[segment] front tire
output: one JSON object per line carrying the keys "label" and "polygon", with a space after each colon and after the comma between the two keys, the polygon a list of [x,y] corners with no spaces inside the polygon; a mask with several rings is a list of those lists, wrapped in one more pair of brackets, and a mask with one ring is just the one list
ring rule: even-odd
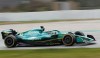
{"label": "front tire", "polygon": [[14,35],[11,35],[7,36],[4,40],[4,42],[7,48],[8,47],[9,48],[16,47],[17,43],[16,37]]}
{"label": "front tire", "polygon": [[83,32],[79,31],[77,31],[76,30],[75,35],[85,36]]}
{"label": "front tire", "polygon": [[68,34],[67,35],[66,34],[62,40],[63,44],[66,46],[71,46],[75,43],[75,39],[74,35]]}

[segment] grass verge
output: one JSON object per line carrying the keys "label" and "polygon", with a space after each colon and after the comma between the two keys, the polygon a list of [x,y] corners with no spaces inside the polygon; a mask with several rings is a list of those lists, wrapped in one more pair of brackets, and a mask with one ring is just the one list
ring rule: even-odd
{"label": "grass verge", "polygon": [[72,20],[68,19],[70,20],[66,19],[68,20],[40,20],[28,21],[0,21],[0,25],[1,25],[14,24],[20,24],[33,23],[41,23],[54,22],[67,21],[80,21],[93,20],[100,20],[98,19],[70,19]]}
{"label": "grass verge", "polygon": [[66,20],[44,20],[38,21],[40,20],[35,20],[33,21],[0,21],[0,25],[13,24],[20,24],[33,23],[40,23],[53,22],[64,21]]}
{"label": "grass verge", "polygon": [[98,48],[77,48],[75,49],[47,49],[33,50],[1,50],[0,53],[0,58],[100,58],[100,49]]}

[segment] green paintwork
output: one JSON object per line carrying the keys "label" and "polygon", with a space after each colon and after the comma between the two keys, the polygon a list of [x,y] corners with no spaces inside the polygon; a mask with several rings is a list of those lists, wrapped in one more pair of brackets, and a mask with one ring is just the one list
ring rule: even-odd
{"label": "green paintwork", "polygon": [[[69,34],[70,36],[70,33],[66,32],[67,33],[57,30],[45,31],[41,28],[37,28],[35,29],[30,30],[20,33],[18,33],[15,35],[17,40],[22,40],[23,42],[28,41],[28,42],[41,41],[41,42],[44,41],[54,40],[58,40],[62,41],[62,39],[63,39],[65,35]],[[86,36],[83,36],[77,35],[73,33],[73,37],[74,36],[77,43],[90,42],[95,41],[93,39]],[[13,32],[9,29],[10,30],[5,30],[1,32],[4,32],[5,34]],[[51,42],[47,43],[50,44],[50,43]]]}

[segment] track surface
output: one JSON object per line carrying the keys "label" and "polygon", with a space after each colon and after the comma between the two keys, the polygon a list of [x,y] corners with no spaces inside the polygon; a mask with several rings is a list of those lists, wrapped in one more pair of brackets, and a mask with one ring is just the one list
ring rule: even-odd
{"label": "track surface", "polygon": [[62,45],[58,46],[49,46],[35,47],[22,47],[10,48],[6,48],[1,37],[1,34],[0,37],[0,50],[15,50],[30,49],[42,49],[51,48],[49,49],[54,48],[100,48],[100,20],[92,20],[90,21],[79,21],[65,22],[66,21],[60,22],[55,22],[45,23],[41,23],[27,24],[18,24],[4,25],[0,25],[0,32],[3,30],[10,29],[14,29],[18,31],[19,32],[21,32],[32,29],[33,28],[40,27],[38,26],[43,26],[47,29],[45,30],[52,30],[56,29],[54,30],[67,31],[78,31],[76,30],[82,31],[86,34],[92,34],[96,39],[96,43],[95,41],[96,44],[87,45],[83,45],[77,44],[79,45],[75,44],[74,46],[66,46]]}

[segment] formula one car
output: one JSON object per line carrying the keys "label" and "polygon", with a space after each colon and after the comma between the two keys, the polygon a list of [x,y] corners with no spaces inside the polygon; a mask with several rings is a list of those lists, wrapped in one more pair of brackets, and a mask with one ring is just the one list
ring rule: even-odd
{"label": "formula one car", "polygon": [[40,26],[40,28],[30,30],[20,33],[19,33],[12,29],[4,30],[1,32],[2,36],[3,40],[4,38],[4,42],[6,46],[6,47],[10,48],[18,46],[20,43],[32,45],[32,46],[39,45],[49,45],[64,44],[66,46],[71,46],[75,43],[78,43],[76,44],[81,43],[86,43],[87,44],[92,42],[96,40],[95,39],[92,35],[83,35],[85,34],[79,31],[74,32],[76,33],[69,32],[65,32],[67,33],[63,32],[59,31],[59,30],[45,31],[45,28],[42,26]]}

